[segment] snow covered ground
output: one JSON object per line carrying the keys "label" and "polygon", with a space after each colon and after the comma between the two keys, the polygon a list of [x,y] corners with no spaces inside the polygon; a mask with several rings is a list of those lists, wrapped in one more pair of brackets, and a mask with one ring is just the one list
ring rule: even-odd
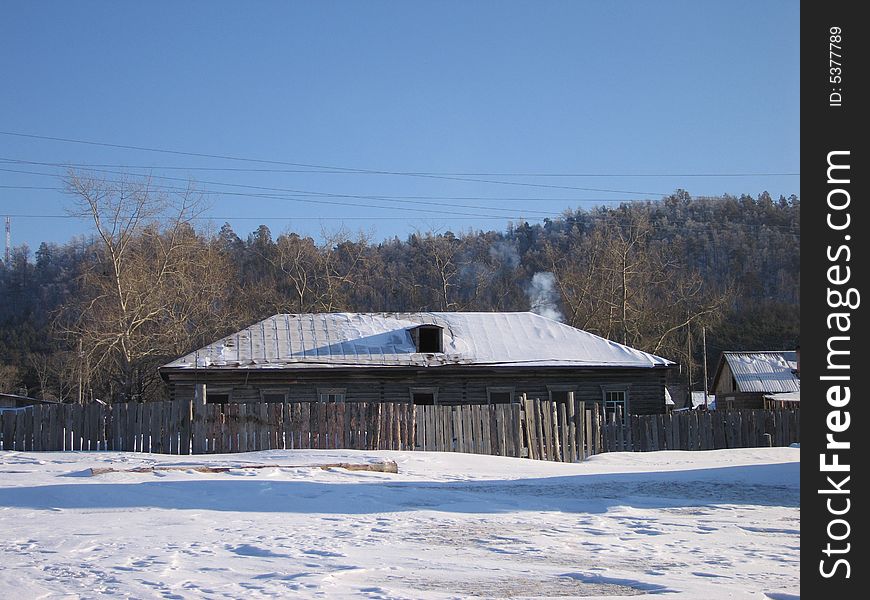
{"label": "snow covered ground", "polygon": [[[125,453],[0,453],[0,598],[261,598],[438,598],[619,597],[661,593],[665,598],[790,600],[799,596],[799,448],[604,454],[578,465],[485,456],[426,452],[280,451],[198,457],[179,457]],[[203,473],[187,469],[146,473],[121,472],[90,476],[89,468],[161,465],[194,466],[294,465],[395,459],[399,474],[304,467],[239,468],[223,473]]]}

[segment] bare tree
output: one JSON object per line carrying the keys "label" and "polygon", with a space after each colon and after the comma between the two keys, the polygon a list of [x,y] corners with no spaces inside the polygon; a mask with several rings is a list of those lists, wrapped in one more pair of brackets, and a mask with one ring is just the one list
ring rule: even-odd
{"label": "bare tree", "polygon": [[570,324],[644,350],[676,356],[686,353],[682,335],[689,323],[711,325],[720,321],[732,296],[731,287],[726,284],[715,290],[706,285],[697,270],[687,268],[676,259],[673,252],[653,239],[653,230],[646,215],[638,212],[626,212],[599,223],[588,233],[574,231],[562,248],[548,242],[544,248],[544,255],[555,275]]}
{"label": "bare tree", "polygon": [[102,378],[102,393],[126,400],[151,396],[157,383],[155,361],[185,350],[189,340],[202,332],[208,319],[210,296],[215,293],[218,266],[214,264],[215,256],[202,254],[207,247],[196,235],[190,223],[203,209],[202,200],[191,187],[179,193],[167,194],[154,189],[148,179],[108,181],[71,172],[67,179],[67,190],[74,197],[72,214],[88,218],[93,222],[97,241],[81,278],[81,301],[67,308],[62,320],[64,332],[70,340],[80,340],[92,377]]}
{"label": "bare tree", "polygon": [[16,387],[20,382],[20,369],[13,365],[0,365],[0,392],[14,393]]}
{"label": "bare tree", "polygon": [[323,243],[321,248],[318,272],[322,279],[321,292],[319,296],[319,309],[328,312],[349,308],[350,292],[358,284],[357,279],[365,268],[365,258],[369,240],[367,235],[361,231],[357,235],[356,239],[352,239],[347,231],[343,228],[333,232],[322,231]]}
{"label": "bare tree", "polygon": [[279,236],[277,243],[277,249],[275,258],[268,261],[279,271],[281,279],[276,285],[279,295],[276,308],[283,312],[300,313],[313,312],[318,304],[317,297],[317,267],[319,260],[319,251],[314,240],[309,237],[303,238],[293,233]]}
{"label": "bare tree", "polygon": [[28,362],[36,376],[38,384],[40,398],[65,402],[77,402],[80,395],[86,397],[90,395],[88,385],[90,379],[88,367],[80,353],[73,350],[61,350],[50,353],[33,353],[29,355]]}
{"label": "bare tree", "polygon": [[275,269],[275,276],[265,284],[269,287],[268,295],[272,298],[270,311],[308,312],[344,310],[349,308],[351,292],[358,284],[366,264],[366,253],[369,247],[366,235],[360,232],[354,240],[345,229],[330,232],[323,229],[321,234],[323,240],[319,245],[310,237],[303,238],[294,233],[279,235],[273,255],[261,257]]}

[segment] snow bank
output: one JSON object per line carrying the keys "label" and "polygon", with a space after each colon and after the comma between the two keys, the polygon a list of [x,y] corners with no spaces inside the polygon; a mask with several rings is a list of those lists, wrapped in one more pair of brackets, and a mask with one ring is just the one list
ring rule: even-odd
{"label": "snow bank", "polygon": [[[576,465],[453,453],[332,451],[278,451],[198,457],[178,457],[121,453],[0,453],[0,561],[0,594],[4,597],[189,597],[234,598],[245,596],[413,598],[584,596],[607,597],[661,593],[688,598],[754,598],[799,595],[799,448],[769,448],[696,452],[612,453]],[[386,460],[397,462],[399,474],[292,466]],[[90,477],[90,468],[130,468],[158,465],[192,468],[144,473],[114,472]],[[224,473],[202,473],[191,469],[199,465],[236,467]]]}

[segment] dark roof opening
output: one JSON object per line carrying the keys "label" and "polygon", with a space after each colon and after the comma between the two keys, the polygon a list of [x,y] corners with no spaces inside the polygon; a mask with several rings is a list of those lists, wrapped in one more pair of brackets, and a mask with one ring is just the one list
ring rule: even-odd
{"label": "dark roof opening", "polygon": [[424,353],[443,353],[442,331],[441,327],[434,325],[422,325],[412,330],[412,336],[416,346],[417,352]]}

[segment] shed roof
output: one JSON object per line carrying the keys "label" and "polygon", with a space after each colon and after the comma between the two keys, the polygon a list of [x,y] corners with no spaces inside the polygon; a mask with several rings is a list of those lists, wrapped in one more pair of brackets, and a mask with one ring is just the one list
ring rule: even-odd
{"label": "shed roof", "polygon": [[22,406],[27,406],[37,404],[61,404],[58,401],[31,397],[24,395],[16,394],[12,393],[0,392],[0,399],[2,399],[16,402]]}
{"label": "shed roof", "polygon": [[767,394],[763,397],[767,400],[778,402],[800,402],[800,391],[796,392],[786,392]]}
{"label": "shed roof", "polygon": [[[417,313],[347,313],[277,314],[165,365],[162,369],[227,369],[388,367],[411,366],[433,367],[455,365],[624,367],[645,368],[669,366],[674,363],[665,359],[603,338],[530,312],[497,313],[453,312],[421,312]],[[421,325],[436,325],[443,329],[443,353],[418,353],[410,332]]]}
{"label": "shed roof", "polygon": [[793,371],[797,368],[797,357],[795,351],[761,351],[759,352],[723,352],[723,359],[728,365],[737,384],[737,391],[742,392],[792,392],[800,390],[800,380]]}

